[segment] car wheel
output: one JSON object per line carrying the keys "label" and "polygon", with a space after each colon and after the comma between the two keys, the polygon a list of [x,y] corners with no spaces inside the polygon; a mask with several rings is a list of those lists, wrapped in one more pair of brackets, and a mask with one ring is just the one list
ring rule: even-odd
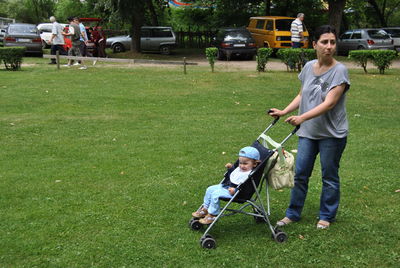
{"label": "car wheel", "polygon": [[120,43],[115,43],[117,44],[113,44],[112,47],[114,53],[124,52],[125,50],[124,46]]}
{"label": "car wheel", "polygon": [[166,55],[170,55],[171,53],[170,47],[166,45],[165,46],[161,46],[160,49],[161,54]]}
{"label": "car wheel", "polygon": [[362,46],[359,46],[358,45],[357,50],[363,50],[366,49]]}

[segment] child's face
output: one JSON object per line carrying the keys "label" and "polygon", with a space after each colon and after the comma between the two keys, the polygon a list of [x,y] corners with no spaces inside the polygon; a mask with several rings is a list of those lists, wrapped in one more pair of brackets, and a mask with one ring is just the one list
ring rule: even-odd
{"label": "child's face", "polygon": [[242,171],[249,171],[253,169],[256,165],[257,164],[255,160],[249,158],[243,157],[239,157],[239,166]]}

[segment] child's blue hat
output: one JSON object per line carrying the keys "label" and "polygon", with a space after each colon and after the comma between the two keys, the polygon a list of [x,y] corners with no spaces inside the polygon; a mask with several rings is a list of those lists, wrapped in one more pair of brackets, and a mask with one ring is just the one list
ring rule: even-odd
{"label": "child's blue hat", "polygon": [[245,147],[240,150],[238,155],[241,157],[244,157],[256,160],[260,160],[260,155],[259,151],[255,148],[250,146],[246,146],[248,147]]}

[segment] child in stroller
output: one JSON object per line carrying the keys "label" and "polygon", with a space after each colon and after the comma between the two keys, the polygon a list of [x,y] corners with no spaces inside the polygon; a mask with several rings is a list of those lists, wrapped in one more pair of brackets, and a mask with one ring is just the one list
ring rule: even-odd
{"label": "child in stroller", "polygon": [[[260,162],[260,155],[259,151],[255,147],[248,146],[241,149],[238,154],[239,158],[239,164],[237,168],[229,175],[229,180],[222,184],[213,185],[208,187],[205,194],[203,204],[198,210],[192,213],[192,216],[196,218],[200,218],[199,222],[202,224],[211,224],[220,211],[220,198],[230,198],[234,195],[237,190],[237,186],[245,181],[248,177],[251,172]],[[231,163],[228,163],[224,166],[229,169],[233,166]]]}

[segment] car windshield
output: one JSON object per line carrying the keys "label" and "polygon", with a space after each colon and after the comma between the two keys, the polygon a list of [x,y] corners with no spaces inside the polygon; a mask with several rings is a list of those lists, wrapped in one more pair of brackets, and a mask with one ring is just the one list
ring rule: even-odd
{"label": "car windshield", "polygon": [[383,30],[369,30],[367,31],[369,36],[374,39],[388,39],[391,37]]}
{"label": "car windshield", "polygon": [[385,29],[385,31],[391,35],[391,37],[399,38],[400,36],[400,29]]}
{"label": "car windshield", "polygon": [[290,31],[292,21],[294,21],[291,19],[279,19],[275,21],[276,25],[276,30],[279,31]]}
{"label": "car windshield", "polygon": [[29,33],[27,34],[37,33],[37,30],[35,25],[10,25],[8,31],[10,34],[14,34],[16,33],[20,34],[21,33]]}
{"label": "car windshield", "polygon": [[222,32],[223,40],[226,41],[234,41],[232,40],[246,41],[252,38],[250,32],[243,30],[230,30],[223,33]]}

